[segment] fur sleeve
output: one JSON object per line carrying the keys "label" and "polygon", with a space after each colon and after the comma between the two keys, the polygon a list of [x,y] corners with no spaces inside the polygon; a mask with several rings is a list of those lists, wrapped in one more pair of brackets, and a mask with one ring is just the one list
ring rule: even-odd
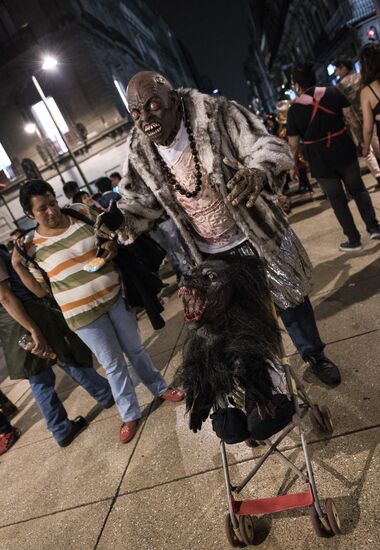
{"label": "fur sleeve", "polygon": [[122,197],[117,204],[118,208],[123,212],[125,218],[125,222],[118,232],[119,241],[124,244],[128,244],[134,241],[140,234],[151,230],[154,226],[154,222],[162,216],[163,210],[159,204],[151,191],[144,182],[134,166],[129,152],[133,138],[133,130],[127,141],[127,155],[123,166],[122,177],[119,187]]}
{"label": "fur sleeve", "polygon": [[267,174],[268,182],[272,191],[277,193],[282,182],[282,178],[279,178],[280,174],[292,168],[294,164],[294,160],[288,145],[284,140],[268,134],[262,122],[252,113],[247,109],[233,101],[226,101],[225,111],[226,109],[225,123],[228,133],[234,148],[237,152],[238,160],[247,167],[261,169]]}

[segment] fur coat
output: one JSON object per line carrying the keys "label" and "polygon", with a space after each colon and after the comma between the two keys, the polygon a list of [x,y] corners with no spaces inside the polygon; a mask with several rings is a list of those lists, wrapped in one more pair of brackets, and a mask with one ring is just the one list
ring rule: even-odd
{"label": "fur coat", "polygon": [[[238,160],[246,167],[262,169],[267,175],[267,184],[252,208],[248,209],[243,205],[234,208],[228,201],[224,201],[235,222],[268,265],[273,267],[274,276],[283,255],[287,271],[277,278],[277,290],[272,297],[281,308],[290,307],[302,302],[310,289],[311,267],[305,251],[294,233],[290,230],[286,215],[276,201],[276,195],[282,182],[282,174],[293,166],[294,162],[289,147],[284,141],[269,134],[256,116],[240,105],[223,97],[216,97],[203,94],[195,90],[181,89],[177,91],[182,98],[192,127],[200,161],[207,172],[211,184],[225,199],[228,194],[226,183],[236,173],[222,162],[224,157]],[[127,141],[127,154],[123,169],[123,177],[119,187],[123,195],[117,206],[125,213],[126,224],[119,235],[121,242],[130,243],[140,234],[151,229],[155,221],[165,213],[172,218],[188,246],[196,264],[203,260],[195,242],[193,231],[181,206],[177,203],[153,153],[151,140],[135,126],[131,131]],[[293,279],[288,286],[289,291],[285,301],[278,297],[284,293],[284,279]],[[268,277],[272,288],[273,277]],[[285,238],[287,249],[283,252]]]}

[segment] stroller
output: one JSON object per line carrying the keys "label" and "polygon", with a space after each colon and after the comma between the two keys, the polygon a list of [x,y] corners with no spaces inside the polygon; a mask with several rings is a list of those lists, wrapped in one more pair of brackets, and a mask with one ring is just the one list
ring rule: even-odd
{"label": "stroller", "polygon": [[[237,485],[233,485],[230,478],[226,448],[224,441],[220,443],[224,475],[227,495],[228,511],[225,517],[225,528],[228,541],[232,547],[242,548],[255,543],[255,530],[254,517],[266,514],[299,508],[310,507],[310,518],[317,537],[330,537],[342,533],[340,520],[333,500],[329,498],[323,501],[319,498],[311,462],[309,456],[303,425],[303,420],[308,412],[314,430],[320,433],[329,435],[333,434],[333,425],[331,415],[327,406],[320,406],[311,402],[300,380],[286,361],[278,369],[280,380],[278,391],[286,394],[291,398],[294,408],[294,414],[291,422],[279,433],[264,441],[268,448],[261,458],[257,460],[253,470]],[[273,452],[307,485],[307,492],[265,498],[245,500],[237,500],[237,496],[255,475],[267,460]],[[294,429],[299,431],[305,462],[304,472],[296,467],[278,448],[281,443]]]}

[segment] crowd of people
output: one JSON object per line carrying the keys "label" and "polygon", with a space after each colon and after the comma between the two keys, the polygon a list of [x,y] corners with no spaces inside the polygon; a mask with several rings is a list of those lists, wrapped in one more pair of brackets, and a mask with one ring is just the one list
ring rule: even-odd
{"label": "crowd of people", "polygon": [[[339,86],[318,86],[312,65],[304,62],[293,69],[293,86],[298,97],[286,107],[286,120],[278,115],[279,133],[267,131],[261,121],[246,108],[221,96],[209,96],[194,90],[174,89],[165,77],[149,70],[138,73],[130,81],[125,95],[134,125],[127,139],[127,154],[122,175],[116,172],[96,181],[97,193],[91,195],[73,182],[67,182],[62,189],[70,202],[64,209],[59,208],[54,189],[44,180],[29,180],[20,189],[20,203],[27,216],[35,221],[35,228],[23,236],[19,230],[12,233],[12,244],[0,250],[0,335],[11,377],[28,377],[33,395],[58,445],[67,446],[87,425],[82,415],[71,421],[54,388],[55,377],[50,365],[56,363],[105,408],[116,405],[122,421],[119,434],[120,443],[127,443],[135,436],[141,415],[126,357],[153,395],[172,402],[184,399],[182,390],[167,385],[141,342],[135,315],[130,305],[123,259],[146,233],[166,250],[179,277],[206,259],[251,256],[263,259],[272,301],[300,356],[309,363],[317,378],[332,388],[342,381],[338,366],[326,355],[309,297],[312,281],[312,268],[308,255],[289,223],[279,198],[287,178],[299,180],[302,188],[310,189],[308,168],[325,193],[347,240],[338,247],[345,252],[360,250],[363,242],[348,205],[347,192],[354,200],[371,239],[380,239],[380,229],[372,202],[359,172],[358,153],[362,154],[379,184],[378,144],[373,129],[380,133],[380,45],[370,43],[360,51],[361,79],[352,73],[352,62],[346,58],[336,60]],[[0,454],[9,449],[20,434],[7,418],[13,409],[0,393]],[[32,336],[32,353],[17,346],[17,337],[10,337],[11,326],[17,336],[26,331]],[[93,354],[107,375],[102,376],[91,366]],[[86,269],[98,261],[101,269]]]}

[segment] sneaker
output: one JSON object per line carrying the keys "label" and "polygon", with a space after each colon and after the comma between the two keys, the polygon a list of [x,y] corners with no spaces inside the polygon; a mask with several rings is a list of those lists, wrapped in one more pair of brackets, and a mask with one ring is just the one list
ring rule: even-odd
{"label": "sneaker", "polygon": [[168,388],[160,397],[161,399],[174,402],[178,402],[183,400],[185,396],[185,393],[181,390],[177,388],[169,387]]}
{"label": "sneaker", "polygon": [[372,239],[380,239],[380,229],[376,229],[376,230],[371,231],[369,236],[371,240]]}
{"label": "sneaker", "polygon": [[58,445],[62,447],[66,447],[71,444],[74,439],[88,426],[88,424],[86,420],[83,416],[79,416],[74,419],[75,420],[70,421],[72,426],[72,428],[70,434],[60,441],[58,441]]}
{"label": "sneaker", "polygon": [[342,242],[339,246],[339,249],[342,251],[348,252],[353,251],[358,251],[362,249],[362,246],[360,242],[356,242],[356,243],[348,241],[343,243]]}
{"label": "sneaker", "polygon": [[11,431],[1,434],[0,435],[0,455],[4,454],[5,453],[10,449],[20,436],[20,432],[17,428],[13,427],[11,427]]}
{"label": "sneaker", "polygon": [[139,420],[133,420],[135,421],[124,422],[121,426],[119,435],[119,439],[120,443],[125,444],[132,440],[136,433],[138,428]]}
{"label": "sneaker", "polygon": [[18,412],[18,410],[17,406],[12,403],[8,398],[4,398],[6,399],[0,404],[0,412],[1,412],[9,419],[13,418]]}
{"label": "sneaker", "polygon": [[317,377],[323,382],[327,385],[332,386],[336,386],[340,384],[341,378],[339,370],[337,366],[330,360],[324,355],[317,358],[313,357],[308,357],[307,360],[312,370]]}

